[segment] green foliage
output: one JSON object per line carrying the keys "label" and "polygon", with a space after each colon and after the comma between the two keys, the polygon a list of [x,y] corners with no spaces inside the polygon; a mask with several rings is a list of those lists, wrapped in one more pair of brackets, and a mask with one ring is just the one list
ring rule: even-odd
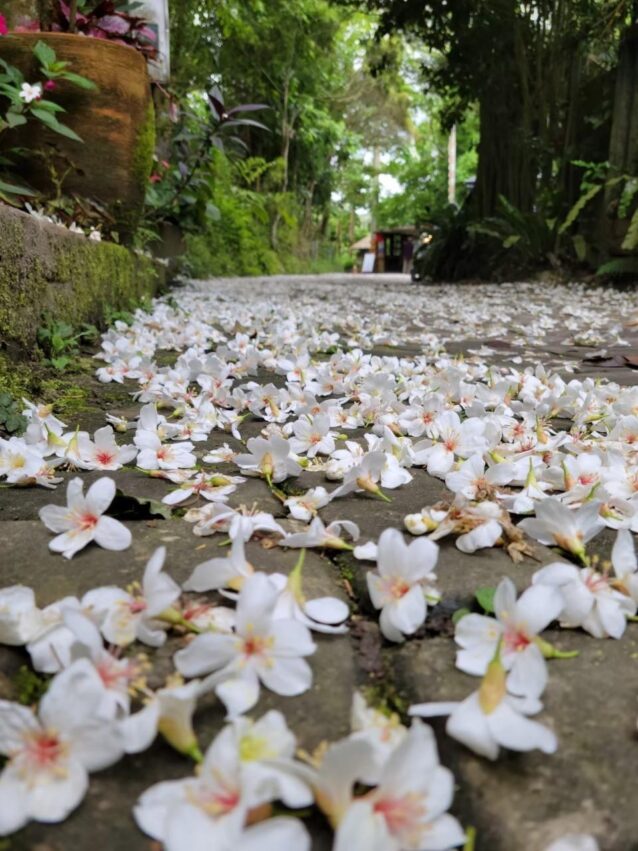
{"label": "green foliage", "polygon": [[17,695],[17,701],[23,705],[30,706],[37,704],[48,689],[49,683],[49,679],[36,673],[32,669],[23,664],[19,669],[14,678],[14,683]]}
{"label": "green foliage", "polygon": [[494,587],[482,586],[475,590],[475,597],[480,606],[486,613],[490,614],[494,613],[494,598],[496,589]]}
{"label": "green foliage", "polygon": [[482,234],[500,241],[502,248],[514,251],[520,259],[521,266],[543,263],[551,256],[554,249],[556,237],[555,230],[555,220],[546,219],[542,214],[536,212],[522,213],[503,196],[499,196],[499,216],[489,217],[468,226],[469,232]]}
{"label": "green foliage", "polygon": [[638,207],[634,212],[629,224],[626,236],[624,238],[621,246],[623,250],[632,251],[638,249]]}
{"label": "green foliage", "polygon": [[638,257],[625,257],[621,258],[616,258],[603,264],[597,269],[596,274],[599,277],[606,277],[623,279],[638,280]]}
{"label": "green foliage", "polygon": [[[227,156],[216,151],[209,169],[209,188],[211,201],[219,210],[219,219],[208,223],[203,231],[186,235],[187,251],[186,270],[195,277],[275,274],[286,270],[282,257],[294,255],[299,239],[298,208],[293,193],[265,191],[260,192],[236,185],[236,180],[254,185],[258,179],[267,184],[267,176],[277,171],[278,163],[253,160],[239,166],[240,178]],[[275,216],[279,216],[278,251],[272,249],[271,236]]]}
{"label": "green foliage", "polygon": [[26,429],[27,421],[25,417],[21,414],[17,403],[9,393],[5,392],[0,392],[0,431],[4,431],[10,434],[20,434]]}
{"label": "green foliage", "polygon": [[[33,84],[39,87],[40,95],[27,102],[24,98],[22,88],[28,82],[19,69],[0,59],[0,134],[27,124],[30,120],[35,119],[58,134],[77,141],[82,141],[78,135],[59,120],[58,116],[65,109],[45,94],[49,86],[54,89],[58,81],[65,81],[87,90],[96,90],[95,84],[86,78],[68,70],[70,62],[58,61],[55,51],[43,41],[39,40],[33,48],[33,53],[39,64],[39,79]],[[30,188],[17,184],[9,175],[9,179],[0,179],[0,200],[13,204],[17,197],[28,197],[34,195]],[[6,145],[5,154],[0,160],[0,171],[5,170],[11,165],[11,157],[19,153],[18,149]]]}
{"label": "green foliage", "polygon": [[93,326],[86,326],[78,332],[69,323],[62,321],[54,321],[38,329],[37,336],[38,343],[47,357],[46,361],[57,370],[63,371],[73,362],[74,356],[78,354],[80,339],[96,340],[99,331]]}
{"label": "green foliage", "polygon": [[470,609],[466,607],[462,607],[454,611],[452,617],[452,621],[455,626],[462,618],[471,613]]}

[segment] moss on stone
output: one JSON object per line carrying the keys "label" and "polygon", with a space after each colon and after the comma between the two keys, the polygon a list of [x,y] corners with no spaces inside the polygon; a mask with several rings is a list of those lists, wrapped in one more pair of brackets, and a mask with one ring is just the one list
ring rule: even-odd
{"label": "moss on stone", "polygon": [[156,139],[155,112],[153,102],[150,100],[144,122],[139,129],[133,156],[133,174],[143,194],[145,194],[152,168]]}
{"label": "moss on stone", "polygon": [[86,322],[100,323],[106,310],[129,309],[143,298],[155,294],[160,283],[160,271],[153,261],[112,243],[95,243],[7,207],[0,206],[0,346],[14,353],[29,355],[35,347],[37,330],[46,319],[64,321],[76,326]]}
{"label": "moss on stone", "polygon": [[49,679],[42,676],[33,671],[28,666],[24,665],[20,667],[14,678],[17,700],[20,703],[27,706],[31,706],[38,703],[41,698],[47,690],[49,685]]}

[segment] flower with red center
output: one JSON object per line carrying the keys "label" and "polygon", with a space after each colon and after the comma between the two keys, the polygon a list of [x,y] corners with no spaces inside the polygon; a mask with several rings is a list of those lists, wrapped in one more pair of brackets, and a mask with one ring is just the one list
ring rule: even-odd
{"label": "flower with red center", "polygon": [[117,551],[125,549],[131,545],[131,533],[121,522],[103,515],[114,498],[116,488],[113,480],[105,477],[95,482],[84,497],[82,479],[76,478],[69,482],[67,490],[67,507],[48,505],[40,510],[40,518],[49,529],[60,534],[50,542],[49,547],[53,552],[59,552],[69,559],[91,541],[106,549]]}
{"label": "flower with red center", "polygon": [[215,672],[215,691],[227,708],[230,716],[234,717],[249,710],[258,701],[261,682],[277,694],[291,696],[303,693],[312,684],[312,671],[303,657],[314,653],[316,647],[306,626],[296,620],[274,617],[279,591],[264,573],[255,573],[244,580],[237,602],[235,634],[207,633],[199,635],[186,647],[176,653],[174,660],[178,671],[185,677],[193,677]]}
{"label": "flower with red center", "polygon": [[[377,788],[360,797],[354,797],[351,778],[355,780],[367,772],[365,753],[355,751],[354,746],[370,745],[364,741],[351,742],[346,768],[345,756],[339,761],[326,758],[319,771],[317,798],[320,807],[329,806],[328,816],[336,823],[334,851],[366,851],[371,847],[397,850],[429,848],[433,851],[446,851],[464,844],[465,834],[457,820],[446,812],[453,799],[454,781],[452,772],[440,765],[434,735],[431,728],[416,720],[398,745],[392,749],[380,768]],[[329,776],[338,767],[338,776]],[[328,794],[322,795],[324,786]],[[332,746],[335,752],[339,746]]]}
{"label": "flower with red center", "polygon": [[119,446],[115,440],[115,434],[112,426],[108,425],[97,430],[92,441],[87,433],[80,433],[78,437],[78,453],[79,457],[78,466],[90,470],[118,470],[124,465],[129,463],[135,458],[137,451],[135,447],[131,445]]}
{"label": "flower with red center", "polygon": [[175,581],[162,570],[166,554],[166,547],[158,547],[147,563],[141,585],[134,583],[126,590],[114,588],[95,589],[91,594],[91,604],[97,616],[101,617],[101,632],[109,643],[122,647],[127,646],[137,639],[152,646],[160,646],[165,642],[167,624],[175,622],[173,616],[181,616],[174,608],[182,591]]}
{"label": "flower with red center", "polygon": [[88,773],[106,768],[118,760],[124,751],[115,721],[101,716],[100,711],[104,688],[95,670],[88,659],[79,659],[54,677],[40,703],[37,715],[29,708],[4,700],[0,700],[0,754],[9,758],[0,774],[0,835],[5,836],[19,829],[32,819],[52,823],[63,821],[80,803],[88,787]]}
{"label": "flower with red center", "polygon": [[557,589],[546,586],[533,586],[525,590],[518,600],[514,583],[507,577],[501,580],[494,595],[494,618],[472,613],[461,618],[456,625],[455,638],[458,647],[456,665],[462,671],[477,676],[484,675],[499,646],[502,664],[508,672],[507,687],[511,693],[536,699],[544,690],[547,680],[547,669],[542,649],[543,643],[537,636],[562,612],[563,600]]}
{"label": "flower with red center", "polygon": [[369,591],[374,607],[381,609],[380,626],[385,637],[392,641],[403,642],[404,636],[414,633],[425,620],[427,613],[427,597],[432,603],[439,598],[434,586],[435,578],[434,569],[438,556],[438,546],[431,541],[422,538],[406,546],[401,533],[395,529],[387,529],[381,535],[378,542],[377,571],[369,571],[366,576]]}

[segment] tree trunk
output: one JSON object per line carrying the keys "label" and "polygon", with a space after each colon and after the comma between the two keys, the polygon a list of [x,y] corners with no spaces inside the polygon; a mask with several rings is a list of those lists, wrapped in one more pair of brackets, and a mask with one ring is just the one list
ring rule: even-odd
{"label": "tree trunk", "polygon": [[638,25],[634,25],[627,30],[620,45],[612,123],[609,154],[609,162],[615,172],[620,173],[638,174]]}

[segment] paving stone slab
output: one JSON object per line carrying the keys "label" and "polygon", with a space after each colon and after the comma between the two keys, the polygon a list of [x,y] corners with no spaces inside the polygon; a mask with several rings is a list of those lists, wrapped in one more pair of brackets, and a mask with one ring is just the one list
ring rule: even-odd
{"label": "paving stone slab", "polygon": [[[566,832],[582,832],[596,834],[603,851],[635,851],[638,847],[638,811],[633,780],[638,749],[636,730],[636,682],[638,674],[638,626],[630,624],[622,641],[594,639],[578,631],[549,630],[544,636],[562,650],[579,650],[577,659],[549,661],[550,682],[544,696],[545,710],[537,719],[556,731],[560,747],[555,755],[502,752],[496,764],[477,756],[444,734],[445,720],[434,720],[443,760],[453,770],[462,792],[456,799],[456,812],[466,824],[473,823],[478,829],[477,851],[544,851],[546,845]],[[454,669],[454,642],[443,637],[407,643],[390,651],[395,682],[405,703],[464,699],[480,682]]]}

